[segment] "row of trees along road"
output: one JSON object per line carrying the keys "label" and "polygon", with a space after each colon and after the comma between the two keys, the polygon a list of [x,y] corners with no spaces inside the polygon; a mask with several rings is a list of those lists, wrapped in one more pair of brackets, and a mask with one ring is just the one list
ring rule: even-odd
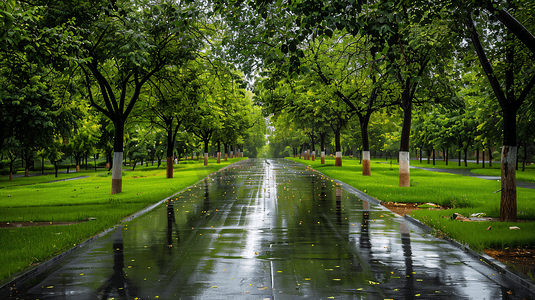
{"label": "row of trees along road", "polygon": [[[252,70],[260,59],[264,64],[264,72],[257,85],[257,101],[266,105],[266,112],[290,115],[296,125],[310,118],[312,102],[319,101],[333,111],[338,110],[330,101],[346,104],[345,113],[337,112],[347,118],[357,115],[361,126],[363,149],[368,149],[366,138],[366,122],[379,110],[402,113],[403,121],[400,127],[400,186],[409,186],[409,152],[413,111],[418,107],[417,114],[434,114],[443,118],[453,109],[462,115],[479,106],[479,116],[493,107],[498,111],[491,116],[499,119],[503,127],[499,135],[502,140],[502,181],[500,219],[506,221],[516,221],[516,199],[515,166],[517,158],[517,125],[520,120],[528,124],[531,116],[519,116],[518,111],[532,111],[534,98],[532,88],[535,83],[534,57],[535,52],[534,21],[532,17],[535,9],[532,1],[490,1],[427,1],[423,0],[395,1],[386,0],[370,2],[343,0],[321,1],[317,0],[275,1],[258,1],[215,1],[219,11],[223,13],[227,21],[241,35],[229,37],[227,43],[244,56],[234,55]],[[461,119],[441,127],[460,127],[467,132],[472,125]],[[494,138],[484,132],[475,139],[482,143]],[[486,80],[470,80],[467,76],[479,77],[484,76]],[[484,96],[473,102],[474,92]],[[311,117],[318,123],[329,121]],[[458,140],[459,147],[464,147],[465,141]],[[483,129],[486,125],[484,120],[478,128]],[[362,172],[369,174],[367,166]]]}
{"label": "row of trees along road", "polygon": [[[340,152],[342,130],[358,119],[361,142],[366,159],[369,155],[368,128],[378,116],[393,115],[391,123],[399,126],[400,186],[409,186],[409,153],[413,115],[434,114],[442,118],[453,110],[461,115],[475,111],[481,122],[475,127],[482,132],[474,140],[487,146],[498,138],[502,140],[502,185],[501,220],[516,220],[515,164],[517,159],[517,135],[530,136],[519,124],[529,124],[532,119],[535,78],[534,6],[531,0],[435,1],[420,0],[367,2],[350,0],[164,1],[134,0],[19,1],[7,0],[0,9],[2,62],[2,144],[21,143],[27,165],[32,150],[57,140],[76,127],[76,114],[85,112],[76,105],[69,109],[68,103],[90,103],[90,113],[98,112],[98,124],[114,134],[113,144],[114,158],[112,193],[121,192],[121,166],[126,128],[137,119],[133,117],[145,101],[162,102],[180,81],[168,80],[167,72],[177,72],[193,80],[175,92],[197,101],[196,117],[192,122],[199,126],[182,127],[207,143],[209,139],[225,145],[240,140],[223,119],[238,119],[240,104],[234,99],[245,97],[238,69],[248,75],[260,75],[255,85],[256,101],[264,106],[264,113],[286,114],[306,135],[313,146],[318,138],[321,144],[329,127],[334,135],[336,152]],[[158,115],[149,119],[165,124],[162,128],[171,139],[189,117],[186,106],[181,106],[185,115],[174,115],[170,126]],[[502,125],[501,131],[492,135],[486,111]],[[440,128],[470,126],[462,118],[450,124],[442,124]],[[371,171],[366,161],[363,173],[367,176]],[[59,158],[58,151],[54,150],[48,157]],[[258,123],[252,122],[240,127],[247,128]],[[470,143],[457,140],[459,146]]]}
{"label": "row of trees along road", "polygon": [[[94,154],[94,159],[102,150],[109,158],[113,152],[112,181],[112,193],[122,192],[122,165],[125,145],[135,162],[141,153],[150,151],[153,155],[162,152],[161,145],[167,145],[167,177],[171,178],[173,149],[181,154],[191,146],[194,134],[201,138],[207,153],[209,141],[228,147],[255,140],[258,147],[263,140],[245,130],[265,125],[257,108],[252,108],[251,93],[246,91],[243,74],[221,59],[217,52],[221,47],[221,25],[209,17],[210,9],[205,2],[185,1],[180,3],[165,1],[14,1],[5,1],[0,8],[1,28],[1,77],[0,82],[1,122],[0,150],[10,161],[10,174],[17,155],[22,151],[27,170],[34,155],[46,157],[56,166],[66,155],[74,157],[78,168],[84,155]],[[181,139],[182,146],[177,146],[179,135],[186,136]],[[160,132],[164,132],[167,139],[163,140]],[[208,137],[201,132],[210,132]]]}

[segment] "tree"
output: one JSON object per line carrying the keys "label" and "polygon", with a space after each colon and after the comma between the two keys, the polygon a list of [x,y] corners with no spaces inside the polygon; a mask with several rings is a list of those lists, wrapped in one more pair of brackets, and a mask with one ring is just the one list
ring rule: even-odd
{"label": "tree", "polygon": [[147,101],[146,107],[140,110],[141,117],[149,120],[149,122],[162,129],[166,132],[166,143],[167,147],[166,152],[167,161],[166,168],[166,178],[173,178],[173,156],[174,146],[177,140],[177,135],[182,124],[187,121],[188,117],[197,105],[198,98],[200,97],[199,90],[201,86],[197,77],[199,72],[198,67],[195,62],[191,62],[182,66],[174,66],[166,68],[158,72],[150,81],[150,88],[154,101]]}
{"label": "tree", "polygon": [[10,182],[12,180],[13,172],[13,164],[17,157],[17,153],[20,151],[20,147],[17,140],[13,137],[10,137],[10,138],[5,141],[4,141],[2,149],[2,154],[6,156],[9,160],[9,178]]}
{"label": "tree", "polygon": [[[481,5],[488,13],[476,7],[471,7],[463,17],[467,28],[467,32],[477,55],[481,66],[487,78],[501,109],[503,120],[502,176],[501,180],[502,186],[501,192],[500,215],[500,221],[517,221],[516,194],[517,128],[517,114],[519,109],[526,100],[535,83],[535,73],[532,68],[535,51],[535,38],[528,28],[535,28],[531,19],[532,5],[526,2],[493,4],[489,1],[483,1]],[[476,28],[473,18],[482,19],[486,30],[493,32],[501,38],[496,41],[489,41],[493,35],[482,35]],[[501,24],[494,24],[488,20],[492,18],[497,18]],[[489,59],[490,54],[496,59],[494,65]],[[486,43],[493,43],[492,47],[488,46],[485,50]],[[498,79],[499,74],[503,74],[502,80]],[[525,11],[517,8],[527,8]],[[474,12],[480,16],[473,16]],[[511,13],[516,14],[516,19]],[[482,40],[482,36],[487,40]]]}
{"label": "tree", "polygon": [[21,58],[20,64],[12,65],[10,69],[5,67],[0,69],[1,77],[0,81],[1,117],[4,128],[2,128],[4,138],[10,136],[16,139],[19,143],[24,153],[23,159],[25,162],[26,170],[25,174],[28,175],[29,168],[32,163],[32,152],[35,148],[45,144],[48,139],[53,133],[55,125],[55,114],[57,107],[54,102],[54,97],[53,93],[46,81],[50,79],[45,77],[45,71],[39,66]]}
{"label": "tree", "polygon": [[368,132],[369,125],[372,114],[381,109],[395,104],[393,95],[386,92],[386,83],[388,76],[381,64],[383,57],[376,59],[375,52],[377,48],[372,45],[369,37],[365,36],[351,37],[348,33],[341,32],[340,34],[334,33],[331,39],[325,36],[320,37],[314,45],[309,46],[312,53],[309,63],[301,65],[303,67],[308,67],[316,73],[322,83],[330,90],[332,94],[346,104],[350,112],[358,116],[363,155],[363,175],[371,176],[370,151],[370,144]]}
{"label": "tree", "polygon": [[169,64],[180,65],[197,48],[196,35],[188,30],[194,25],[194,4],[180,6],[164,3],[148,5],[142,1],[128,2],[113,2],[108,5],[93,5],[88,2],[79,7],[70,5],[66,2],[59,1],[48,7],[43,26],[54,27],[63,22],[71,22],[75,24],[64,33],[81,41],[79,47],[74,49],[70,60],[74,65],[72,69],[80,69],[83,73],[83,82],[86,87],[86,96],[93,107],[112,121],[115,135],[112,181],[112,194],[122,192],[122,175],[123,137],[125,130],[125,123],[139,98],[143,87],[153,75]]}

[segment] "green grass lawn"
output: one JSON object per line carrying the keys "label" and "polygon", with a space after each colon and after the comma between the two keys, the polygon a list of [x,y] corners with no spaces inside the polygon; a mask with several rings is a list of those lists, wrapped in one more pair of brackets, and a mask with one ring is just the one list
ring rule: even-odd
{"label": "green grass lawn", "polygon": [[[429,168],[452,169],[482,169],[483,165],[480,161],[479,165],[474,162],[467,162],[467,166],[465,166],[464,161],[465,160],[461,161],[461,165],[459,167],[458,161],[449,161],[447,165],[445,161],[440,160],[436,160],[434,166],[432,160],[428,164],[425,158],[420,164],[420,160],[411,160],[411,165],[419,167]],[[498,163],[494,162],[490,168],[487,160],[485,163],[485,169],[499,169],[501,165]]]}
{"label": "green grass lawn", "polygon": [[[248,158],[236,158],[216,164],[214,159],[210,159],[208,167],[203,166],[203,162],[190,162],[174,165],[174,179],[165,179],[165,163],[160,168],[136,166],[135,171],[123,171],[123,193],[111,195],[111,174],[105,170],[91,171],[81,171],[73,176],[89,175],[88,178],[44,184],[57,178],[48,176],[21,178],[15,178],[16,184],[9,182],[8,178],[0,180],[0,208],[0,222],[59,221],[65,222],[88,221],[71,225],[0,229],[0,276],[1,280],[36,263],[43,261],[118,223],[123,218],[151,204],[163,199],[204,178],[210,174],[230,164]],[[64,179],[73,174],[62,174],[59,179]]]}
{"label": "green grass lawn", "polygon": [[[70,173],[58,173],[58,177],[49,174],[45,175],[34,176],[26,177],[14,177],[10,182],[9,175],[4,175],[0,176],[0,188],[11,187],[9,186],[27,185],[50,182],[50,181],[61,180],[82,176],[92,175],[96,174],[94,170],[82,170],[79,172],[73,172],[71,168]],[[32,172],[32,174],[40,174],[40,172]],[[96,172],[105,172],[101,169]]]}
{"label": "green grass lawn", "polygon": [[[532,164],[529,168],[526,168],[525,171],[518,170],[516,173],[516,179],[522,181],[531,182],[535,182],[535,169]],[[499,169],[473,169],[472,172],[478,174],[486,175],[491,176],[501,176],[501,170]]]}
{"label": "green grass lawn", "polygon": [[[501,248],[521,246],[535,246],[535,222],[513,223],[483,222],[479,223],[454,221],[448,218],[455,212],[468,216],[473,213],[483,212],[490,217],[499,217],[500,189],[501,182],[445,173],[427,171],[419,169],[410,169],[411,188],[399,188],[399,169],[395,162],[391,164],[379,159],[371,160],[372,176],[362,176],[362,166],[357,159],[344,158],[342,167],[334,167],[334,159],[327,159],[325,165],[321,165],[320,161],[307,161],[297,158],[289,159],[308,165],[328,176],[342,181],[382,201],[421,203],[431,202],[436,204],[450,206],[450,210],[435,211],[427,210],[414,211],[412,216],[450,237],[470,245],[473,249],[481,251],[485,248]],[[535,220],[535,190],[521,188],[517,188],[517,196],[518,218],[531,221]],[[519,226],[521,230],[509,230],[509,226]],[[492,229],[487,231],[489,225]],[[411,164],[416,165],[414,160]]]}

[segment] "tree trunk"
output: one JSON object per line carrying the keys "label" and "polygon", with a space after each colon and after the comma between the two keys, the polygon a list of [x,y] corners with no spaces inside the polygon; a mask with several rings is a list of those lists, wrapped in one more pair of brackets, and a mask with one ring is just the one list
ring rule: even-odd
{"label": "tree trunk", "polygon": [[111,169],[112,167],[111,161],[112,161],[111,151],[106,151],[106,168],[108,169],[108,173]]}
{"label": "tree trunk", "polygon": [[56,160],[54,163],[55,172],[55,176],[57,179],[58,175],[58,168]]}
{"label": "tree trunk", "polygon": [[116,194],[122,192],[122,163],[124,154],[123,151],[124,124],[122,121],[118,121],[114,120],[115,130],[114,153],[113,159],[112,176],[112,185],[111,194]]}
{"label": "tree trunk", "polygon": [[204,160],[204,166],[207,166],[208,164],[208,160],[209,144],[209,137],[208,137],[204,139],[204,156],[203,154]]}
{"label": "tree trunk", "polygon": [[12,160],[10,160],[10,173],[9,180],[12,181],[13,175],[13,167],[14,159]]}
{"label": "tree trunk", "polygon": [[420,156],[420,164],[422,164],[422,148],[419,148]]}
{"label": "tree trunk", "polygon": [[219,140],[217,143],[217,164],[220,164],[221,160],[221,143]]}
{"label": "tree trunk", "polygon": [[370,155],[370,151],[362,151],[362,158],[363,156],[362,164],[362,168],[363,176],[371,176],[371,164]]}
{"label": "tree trunk", "polygon": [[334,131],[335,137],[336,157],[335,158],[335,166],[342,166],[342,161],[341,142],[341,136],[340,129],[338,129]]}
{"label": "tree trunk", "polygon": [[508,146],[504,145],[502,150],[501,169],[501,191],[500,214],[500,221],[507,221],[516,222],[517,218],[516,186],[516,175],[515,168],[517,157],[517,146]]}
{"label": "tree trunk", "polygon": [[465,148],[464,151],[464,164],[466,168],[467,166],[467,154],[468,148]]}
{"label": "tree trunk", "polygon": [[461,166],[462,157],[461,156],[461,149],[459,146],[458,153],[458,166]]}
{"label": "tree trunk", "polygon": [[449,160],[449,156],[448,152],[449,150],[450,149],[446,148],[444,149],[443,150],[444,156],[446,163],[446,167],[448,164]]}
{"label": "tree trunk", "polygon": [[409,151],[400,151],[399,154],[399,186],[402,187],[410,187],[410,171],[409,162],[410,156]]}
{"label": "tree trunk", "polygon": [[25,176],[23,177],[29,177],[29,150],[27,149],[25,153]]}
{"label": "tree trunk", "polygon": [[[361,132],[362,140],[362,168],[363,176],[371,176],[371,164],[370,155],[371,157],[369,142],[369,133],[368,129],[369,125],[369,121],[371,116],[371,112],[369,110],[366,115],[358,114]],[[374,89],[370,97],[374,97],[371,101],[375,100],[374,94],[375,96],[376,89]]]}
{"label": "tree trunk", "polygon": [[174,177],[173,171],[174,173],[173,162],[174,164],[173,158],[173,154],[174,142],[172,128],[172,123],[167,122],[166,124],[167,128],[167,139],[166,160],[166,178],[170,179]]}
{"label": "tree trunk", "polygon": [[325,164],[325,151],[321,151],[321,152],[320,156],[321,154],[320,160],[321,158],[321,164]]}
{"label": "tree trunk", "polygon": [[517,157],[516,134],[516,112],[512,109],[502,109],[503,113],[504,137],[504,144],[502,149],[501,162],[501,186],[500,221],[510,221],[515,222],[517,219],[517,206],[516,183],[516,168]]}
{"label": "tree trunk", "polygon": [[410,80],[408,77],[404,85],[404,89],[402,95],[403,121],[401,136],[400,146],[400,150],[398,158],[399,160],[399,187],[410,187],[409,158],[410,157],[409,152],[410,133],[412,114],[412,103],[410,95]]}
{"label": "tree trunk", "polygon": [[524,148],[523,146],[524,154],[523,159],[522,170],[524,173],[525,169],[526,162],[527,156],[527,144],[528,143],[524,142]]}
{"label": "tree trunk", "polygon": [[479,148],[477,148],[476,151],[476,164],[479,165]]}
{"label": "tree trunk", "polygon": [[77,151],[74,156],[75,158],[76,168],[76,172],[80,172],[80,168],[81,160],[82,160],[81,156]]}
{"label": "tree trunk", "polygon": [[482,168],[485,168],[485,150],[483,150],[482,153]]}
{"label": "tree trunk", "polygon": [[435,166],[436,160],[436,155],[434,147],[432,150],[432,154],[433,166]]}
{"label": "tree trunk", "polygon": [[488,149],[489,157],[489,168],[492,168],[492,158],[493,160],[492,156],[492,152],[490,147],[490,145]]}

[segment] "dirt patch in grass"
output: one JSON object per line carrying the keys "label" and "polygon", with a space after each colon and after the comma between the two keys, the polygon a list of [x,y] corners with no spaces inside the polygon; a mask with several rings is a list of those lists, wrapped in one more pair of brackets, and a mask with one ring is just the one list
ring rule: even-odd
{"label": "dirt patch in grass", "polygon": [[43,226],[64,225],[71,225],[80,223],[86,221],[80,221],[78,222],[8,222],[0,223],[0,228],[17,228],[24,227]]}
{"label": "dirt patch in grass", "polygon": [[381,202],[381,206],[382,205],[387,208],[393,212],[402,216],[406,215],[411,215],[412,211],[415,210],[425,209],[432,210],[438,210],[447,209],[449,208],[444,206],[428,207],[422,208],[417,206],[419,206],[423,204],[421,203],[408,203],[388,202]]}
{"label": "dirt patch in grass", "polygon": [[535,274],[535,248],[518,248],[514,249],[485,249],[484,252],[488,255],[498,260],[508,266],[512,267],[513,269],[526,275],[532,279]]}

